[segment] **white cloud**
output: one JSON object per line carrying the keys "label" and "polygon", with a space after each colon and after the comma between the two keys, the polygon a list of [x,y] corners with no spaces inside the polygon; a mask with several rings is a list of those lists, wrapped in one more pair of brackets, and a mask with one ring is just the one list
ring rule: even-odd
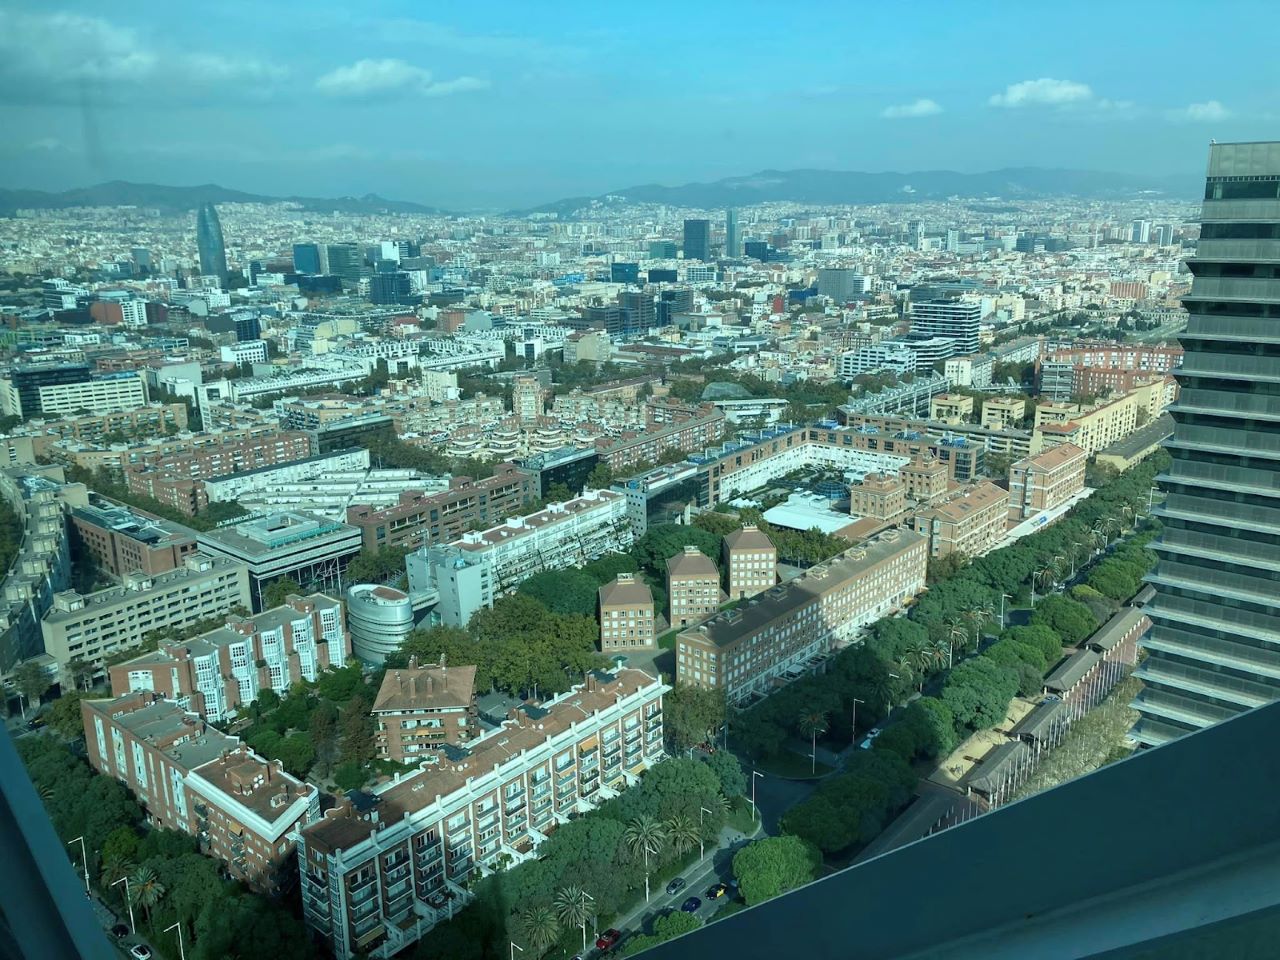
{"label": "white cloud", "polygon": [[99,102],[118,100],[129,92],[144,93],[150,98],[191,100],[203,92],[216,93],[221,100],[230,93],[260,94],[263,87],[286,77],[287,70],[245,56],[225,57],[209,53],[188,53],[176,47],[151,42],[131,29],[120,27],[102,18],[65,13],[43,14],[0,10],[0,98],[12,102],[43,103],[77,102],[89,92]]}
{"label": "white cloud", "polygon": [[941,113],[944,109],[932,99],[922,98],[908,104],[889,106],[882,111],[882,117],[893,119],[925,117]]}
{"label": "white cloud", "polygon": [[1231,116],[1231,112],[1220,102],[1216,100],[1211,100],[1201,103],[1193,103],[1182,109],[1169,111],[1169,119],[1197,122],[1216,122],[1224,120]]}
{"label": "white cloud", "polygon": [[359,98],[380,94],[397,94],[435,97],[488,87],[488,82],[475,77],[465,76],[445,81],[436,81],[431,72],[398,59],[364,59],[350,65],[338,68],[318,78],[314,86],[321,93],[336,97]]}
{"label": "white cloud", "polygon": [[1093,92],[1089,86],[1078,82],[1048,78],[1039,78],[1009,85],[1003,93],[992,95],[988,101],[989,105],[1010,108],[1032,105],[1059,105],[1083,102],[1093,99]]}

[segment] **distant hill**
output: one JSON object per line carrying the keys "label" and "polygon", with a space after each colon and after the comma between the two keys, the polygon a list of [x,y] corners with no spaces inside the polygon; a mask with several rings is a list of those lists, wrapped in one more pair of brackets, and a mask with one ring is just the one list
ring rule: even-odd
{"label": "distant hill", "polygon": [[592,205],[649,202],[711,209],[781,201],[820,204],[859,204],[942,200],[952,198],[1012,201],[1064,197],[1127,199],[1146,193],[1191,200],[1197,197],[1198,185],[1196,177],[1169,177],[1119,174],[1089,171],[1024,167],[969,174],[943,170],[906,173],[809,170],[766,170],[747,176],[674,186],[647,184],[617,190],[601,196],[568,198],[521,213],[556,213],[564,217]]}
{"label": "distant hill", "polygon": [[266,203],[293,202],[308,210],[364,214],[385,212],[426,214],[441,213],[438,209],[411,202],[388,200],[372,193],[362,197],[316,198],[294,196],[278,197],[247,193],[211,184],[186,187],[111,181],[102,184],[55,193],[33,190],[0,190],[0,216],[11,216],[17,209],[60,209],[72,207],[134,206],[174,211],[192,210],[204,203]]}

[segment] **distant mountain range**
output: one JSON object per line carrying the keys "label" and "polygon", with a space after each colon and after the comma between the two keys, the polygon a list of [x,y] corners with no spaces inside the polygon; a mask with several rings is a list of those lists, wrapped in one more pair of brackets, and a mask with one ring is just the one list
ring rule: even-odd
{"label": "distant mountain range", "polygon": [[711,209],[781,201],[818,204],[856,204],[933,201],[955,197],[965,199],[997,199],[1011,201],[1064,197],[1108,199],[1131,198],[1147,193],[1192,201],[1197,196],[1198,184],[1195,176],[1175,177],[1122,174],[1074,170],[1024,167],[969,174],[943,170],[905,173],[810,170],[766,170],[747,176],[674,186],[647,184],[618,190],[596,197],[572,197],[519,213],[555,213],[565,217],[593,205],[647,202]]}
{"label": "distant mountain range", "polygon": [[192,210],[204,203],[268,203],[293,202],[305,209],[323,212],[335,211],[354,214],[387,213],[434,214],[441,210],[412,202],[389,200],[371,193],[362,197],[316,198],[294,196],[277,197],[254,194],[230,189],[213,184],[184,187],[111,181],[102,184],[55,193],[35,190],[0,190],[0,216],[11,216],[17,209],[59,209],[75,207],[134,206],[174,211]]}

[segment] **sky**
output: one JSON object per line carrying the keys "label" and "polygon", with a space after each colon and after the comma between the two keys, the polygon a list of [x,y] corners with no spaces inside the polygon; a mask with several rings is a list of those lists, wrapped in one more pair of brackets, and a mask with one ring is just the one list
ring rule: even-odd
{"label": "sky", "polygon": [[777,169],[984,171],[1012,165],[1195,176],[1202,175],[1209,141],[1280,139],[1280,61],[1274,56],[1274,9],[1266,3],[1121,0],[1058,2],[732,2],[577,3],[564,0],[445,3],[221,0],[201,5],[143,0],[122,4],[1,1],[0,41],[0,187],[60,190],[115,179],[183,185],[206,183],[272,195],[338,196],[371,193],[458,210],[526,206],[652,182],[678,184]]}

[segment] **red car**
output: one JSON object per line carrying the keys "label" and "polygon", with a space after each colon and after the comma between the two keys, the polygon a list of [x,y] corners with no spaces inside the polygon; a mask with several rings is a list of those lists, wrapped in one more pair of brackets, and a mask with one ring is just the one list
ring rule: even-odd
{"label": "red car", "polygon": [[620,940],[622,935],[620,929],[612,928],[603,932],[596,941],[595,946],[602,951],[606,951],[614,947]]}

